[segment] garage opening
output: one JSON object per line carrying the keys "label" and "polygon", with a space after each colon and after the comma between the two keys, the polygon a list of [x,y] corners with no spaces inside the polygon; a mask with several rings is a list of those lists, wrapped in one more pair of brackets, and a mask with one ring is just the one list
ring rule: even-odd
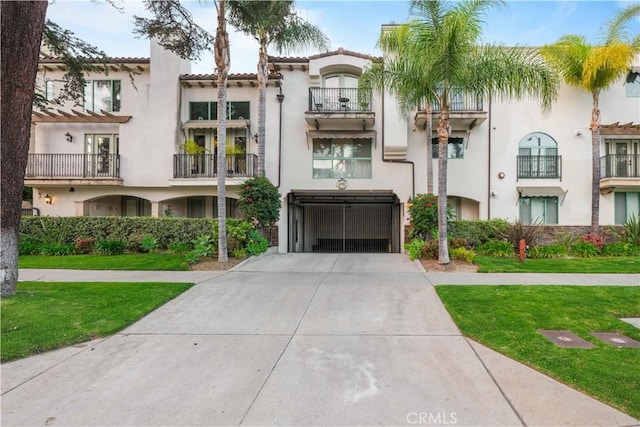
{"label": "garage opening", "polygon": [[399,253],[400,227],[400,206],[398,198],[392,192],[372,193],[342,192],[334,193],[298,192],[289,193],[289,252],[374,253]]}

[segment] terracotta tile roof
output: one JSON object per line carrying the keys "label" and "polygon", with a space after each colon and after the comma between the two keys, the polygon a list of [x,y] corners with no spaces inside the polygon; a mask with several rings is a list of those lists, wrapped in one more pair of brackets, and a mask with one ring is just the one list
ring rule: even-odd
{"label": "terracotta tile roof", "polygon": [[268,61],[270,62],[285,63],[306,63],[310,60],[306,57],[286,57],[268,56]]}
{"label": "terracotta tile roof", "polygon": [[317,59],[337,55],[343,55],[352,56],[364,59],[372,60],[374,57],[370,55],[344,49],[341,47],[337,49],[338,50],[318,54],[309,56],[309,59]]}
{"label": "terracotta tile roof", "polygon": [[285,57],[269,56],[269,62],[274,63],[306,63],[310,60],[322,58],[337,55],[344,55],[351,56],[374,61],[379,61],[382,59],[379,57],[375,57],[370,55],[348,50],[344,49],[341,47],[336,50],[317,54],[306,57]]}
{"label": "terracotta tile roof", "polygon": [[[135,64],[146,63],[150,63],[150,58],[140,57],[107,57],[107,63],[124,63],[122,64],[131,63]],[[60,57],[48,56],[40,56],[39,61],[40,63],[57,64],[62,64],[64,60]],[[102,63],[103,61],[95,59],[90,62]]]}
{"label": "terracotta tile roof", "polygon": [[[178,78],[181,80],[216,80],[218,75],[214,74],[183,74]],[[257,75],[254,73],[232,73],[228,75],[228,80],[257,80]],[[279,74],[269,74],[268,79],[278,79],[282,76]]]}

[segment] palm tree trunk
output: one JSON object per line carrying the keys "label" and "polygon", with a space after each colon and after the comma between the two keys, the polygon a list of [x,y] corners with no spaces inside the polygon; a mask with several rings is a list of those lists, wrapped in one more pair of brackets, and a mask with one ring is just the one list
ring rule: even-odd
{"label": "palm tree trunk", "polygon": [[257,172],[258,176],[265,176],[265,161],[266,143],[265,139],[266,135],[265,127],[266,117],[266,90],[268,75],[267,37],[266,34],[261,34],[260,38],[259,59],[257,67],[257,76],[259,88],[258,121],[258,165]]}
{"label": "palm tree trunk", "polygon": [[592,184],[591,229],[592,234],[599,234],[599,211],[600,191],[599,187],[600,177],[600,132],[601,122],[599,106],[599,91],[593,91],[592,96],[593,100],[591,124],[592,140]]}
{"label": "palm tree trunk", "polygon": [[438,136],[438,234],[438,246],[439,250],[438,261],[439,264],[450,264],[448,249],[447,198],[447,174],[448,152],[448,140],[450,132],[449,115],[449,107],[446,102],[442,102],[439,120],[437,128]]}
{"label": "palm tree trunk", "polygon": [[432,146],[432,118],[433,114],[431,104],[427,101],[425,108],[426,122],[427,146],[427,163],[426,167],[427,179],[427,194],[433,194],[433,169]]}
{"label": "palm tree trunk", "polygon": [[218,262],[228,262],[226,227],[226,193],[225,189],[226,173],[226,113],[227,83],[230,60],[228,34],[226,30],[225,3],[226,0],[219,0],[218,9],[218,23],[214,47],[217,70],[218,102],[218,125],[217,182],[218,214]]}
{"label": "palm tree trunk", "polygon": [[1,182],[0,203],[1,207],[0,224],[0,294],[3,296],[15,294],[18,277],[18,232],[21,216],[22,192],[30,138],[32,106],[40,47],[48,2],[32,1],[0,1],[1,33],[1,103]]}

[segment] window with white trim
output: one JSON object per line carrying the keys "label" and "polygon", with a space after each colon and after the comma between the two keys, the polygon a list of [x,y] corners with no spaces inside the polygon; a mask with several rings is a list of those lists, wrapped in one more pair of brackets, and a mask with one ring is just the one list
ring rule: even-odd
{"label": "window with white trim", "polygon": [[526,225],[537,223],[553,225],[558,224],[558,197],[524,197],[519,199],[519,218],[522,223]]}
{"label": "window with white trim", "polygon": [[[465,139],[460,137],[449,137],[448,142],[448,159],[464,159],[464,151]],[[434,137],[432,140],[432,159],[438,159],[439,142],[438,138]]]}
{"label": "window with white trim", "polygon": [[88,80],[85,82],[84,95],[84,110],[98,112],[102,110],[109,112],[119,112],[121,107],[121,80]]}
{"label": "window with white trim", "polygon": [[640,218],[640,192],[614,192],[614,218],[615,224],[623,224],[630,220],[631,217],[635,215],[636,218]]}
{"label": "window with white trim", "polygon": [[371,178],[372,174],[372,158],[371,139],[313,139],[313,179],[336,179],[340,178],[363,179]]}

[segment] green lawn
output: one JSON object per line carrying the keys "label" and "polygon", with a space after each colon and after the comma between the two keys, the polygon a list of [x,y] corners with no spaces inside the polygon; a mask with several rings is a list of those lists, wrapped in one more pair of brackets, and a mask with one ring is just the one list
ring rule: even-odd
{"label": "green lawn", "polygon": [[135,253],[133,254],[113,255],[109,256],[105,255],[80,255],[58,256],[24,255],[19,257],[19,268],[65,269],[108,270],[136,270],[177,271],[183,271],[189,269],[184,255],[163,253]]}
{"label": "green lawn", "polygon": [[[588,332],[619,332],[640,342],[640,330],[617,319],[621,317],[640,317],[640,287],[516,286],[438,286],[436,290],[456,323],[465,335],[489,347],[575,387],[639,419],[640,416],[640,349],[627,348],[623,349],[604,343],[591,336]],[[557,347],[537,332],[537,329],[570,330],[597,346],[592,349],[563,349]]]}
{"label": "green lawn", "polygon": [[485,256],[475,256],[474,263],[480,266],[477,272],[486,273],[517,272],[548,273],[640,273],[640,257],[610,257],[588,258],[552,259],[526,259],[521,264],[517,258],[504,258]]}
{"label": "green lawn", "polygon": [[1,346],[1,361],[3,362],[113,334],[134,322],[161,305],[188,289],[193,284],[183,283],[100,283],[76,282],[72,283],[26,282],[18,282],[16,295],[3,297],[0,302]]}

